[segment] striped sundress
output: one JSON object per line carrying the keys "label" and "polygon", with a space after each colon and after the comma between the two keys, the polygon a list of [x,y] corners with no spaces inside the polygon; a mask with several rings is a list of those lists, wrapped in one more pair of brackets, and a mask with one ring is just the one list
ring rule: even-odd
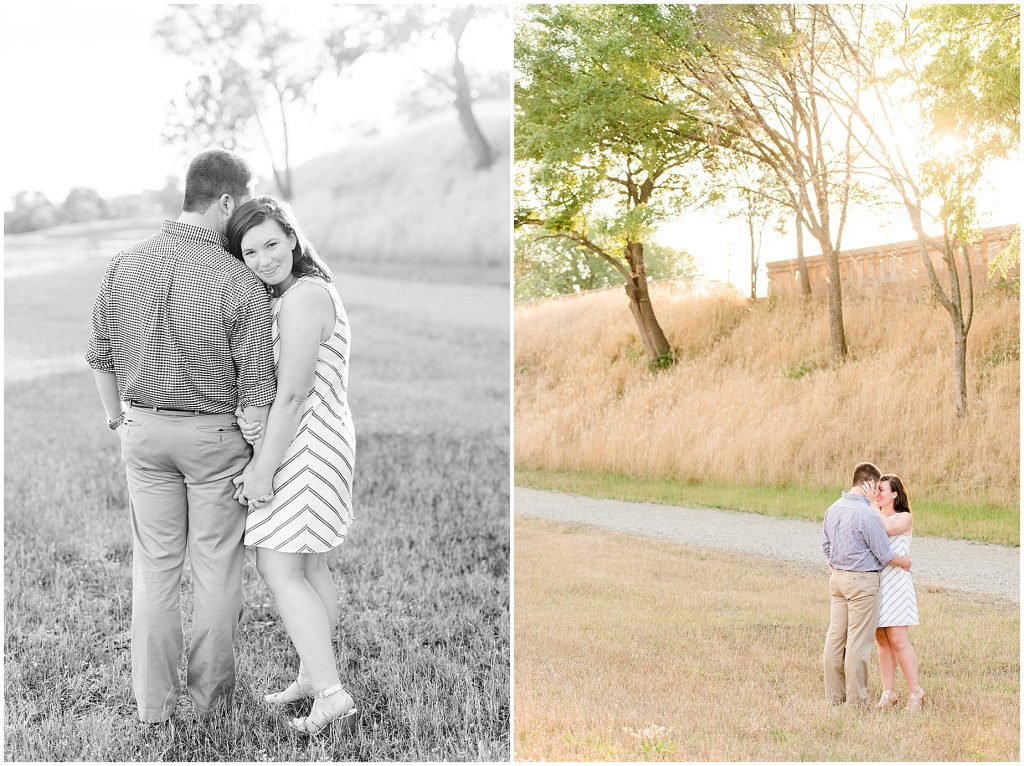
{"label": "striped sundress", "polygon": [[[918,607],[911,573],[899,567],[887,566],[880,571],[879,594],[879,616],[878,627],[919,625]],[[890,550],[896,555],[908,556],[912,536],[910,532],[889,537]]]}
{"label": "striped sundress", "polygon": [[[248,514],[244,545],[297,553],[326,552],[341,544],[353,519],[352,504],[352,486],[355,449],[355,433],[347,401],[348,367],[350,331],[345,310],[333,285],[317,277],[305,276],[297,281],[314,283],[327,290],[334,302],[336,321],[332,335],[319,346],[313,388],[307,398],[297,433],[290,444],[273,479],[274,496],[270,503]],[[280,341],[278,318],[282,304],[294,290],[294,285],[273,306],[273,336],[275,364],[279,363]]]}

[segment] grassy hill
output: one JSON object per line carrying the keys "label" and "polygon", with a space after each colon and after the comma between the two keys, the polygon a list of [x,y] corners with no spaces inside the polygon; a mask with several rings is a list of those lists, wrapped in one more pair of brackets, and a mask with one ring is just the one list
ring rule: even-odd
{"label": "grassy hill", "polygon": [[508,284],[510,215],[509,178],[509,111],[506,103],[482,102],[473,107],[481,128],[499,157],[488,170],[476,170],[453,110],[418,122],[397,138],[370,139],[314,160],[296,169],[294,208],[320,250],[342,269],[421,279],[468,281]]}
{"label": "grassy hill", "polygon": [[896,285],[843,297],[850,360],[838,366],[829,361],[827,307],[821,302],[804,307],[798,299],[773,299],[750,305],[731,292],[699,297],[666,283],[652,287],[653,305],[680,360],[671,370],[650,373],[622,292],[613,290],[517,306],[515,317],[515,460],[517,469],[617,474],[637,479],[836,491],[847,484],[853,465],[865,458],[903,476],[912,499],[996,505],[1004,513],[1017,506],[1019,494],[1019,312],[1017,299],[990,290],[979,297],[969,341],[969,416],[958,420],[952,408],[951,332],[948,317],[923,288]]}

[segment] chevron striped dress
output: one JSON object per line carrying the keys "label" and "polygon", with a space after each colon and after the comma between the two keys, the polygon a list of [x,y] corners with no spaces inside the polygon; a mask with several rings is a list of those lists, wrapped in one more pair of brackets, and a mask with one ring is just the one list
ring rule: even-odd
{"label": "chevron striped dress", "polygon": [[[919,620],[917,603],[911,573],[899,567],[887,566],[880,573],[879,596],[879,618],[878,627],[919,625]],[[912,534],[907,533],[889,537],[890,550],[896,555],[904,556],[909,555]]]}
{"label": "chevron striped dress", "polygon": [[[336,321],[332,335],[319,346],[314,382],[296,434],[289,446],[273,479],[274,496],[270,504],[248,514],[244,545],[297,553],[327,552],[341,544],[353,519],[352,488],[355,447],[355,433],[347,401],[348,367],[350,332],[344,307],[333,285],[317,277],[305,276],[298,280],[316,283],[327,290],[335,305]],[[273,338],[275,364],[279,361],[280,340],[278,316],[287,293],[273,306]]]}

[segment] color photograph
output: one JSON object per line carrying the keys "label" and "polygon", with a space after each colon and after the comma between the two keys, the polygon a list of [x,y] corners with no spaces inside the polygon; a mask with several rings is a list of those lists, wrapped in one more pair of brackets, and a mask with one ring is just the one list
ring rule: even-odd
{"label": "color photograph", "polygon": [[222,5],[24,3],[3,7],[2,36],[6,102],[20,117],[6,121],[4,149],[5,436],[3,761],[509,761],[510,757],[510,113],[511,11],[496,5]]}
{"label": "color photograph", "polygon": [[514,565],[514,759],[526,761],[1018,761],[1020,753],[1019,546],[1020,542],[1019,5],[602,5],[560,4],[517,6],[514,23]]}

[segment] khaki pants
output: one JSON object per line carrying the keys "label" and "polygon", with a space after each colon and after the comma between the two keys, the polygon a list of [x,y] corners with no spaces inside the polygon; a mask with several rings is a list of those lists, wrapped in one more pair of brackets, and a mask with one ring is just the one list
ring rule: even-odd
{"label": "khaki pants", "polygon": [[180,690],[179,669],[183,646],[182,622],[179,601],[182,569],[187,545],[191,562],[194,597],[193,628],[187,668],[187,688],[198,716],[207,716],[230,702],[235,680],[234,638],[243,605],[242,592],[243,536],[247,510],[234,499],[232,479],[242,472],[251,455],[232,415],[182,415],[130,407],[126,424],[119,430],[127,473],[133,541],[132,656],[133,687],[140,719],[152,723],[168,719],[176,706]]}
{"label": "khaki pants", "polygon": [[830,579],[831,608],[829,625],[824,649],[825,698],[832,704],[868,704],[867,675],[879,613],[879,572],[852,572],[833,570]]}

